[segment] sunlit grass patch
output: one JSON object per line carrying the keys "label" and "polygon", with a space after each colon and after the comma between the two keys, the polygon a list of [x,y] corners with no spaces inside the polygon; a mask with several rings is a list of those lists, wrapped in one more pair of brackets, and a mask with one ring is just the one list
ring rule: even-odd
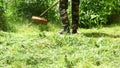
{"label": "sunlit grass patch", "polygon": [[[101,67],[108,68],[115,68],[119,67],[120,63],[119,64],[120,58],[120,48],[119,43],[120,45],[120,39],[119,35],[120,31],[119,26],[98,28],[86,29],[81,28],[78,30],[78,34],[73,35],[71,34],[64,34],[62,35],[58,34],[58,30],[60,30],[60,28],[56,28],[55,30],[55,26],[51,26],[53,27],[49,30],[39,30],[43,27],[39,28],[40,26],[31,25],[30,27],[26,29],[24,26],[16,32],[6,32],[0,31],[0,66],[3,67],[16,68],[14,67],[27,68],[64,68],[68,67],[77,68],[103,68]],[[51,27],[50,23],[45,29],[46,28]]]}

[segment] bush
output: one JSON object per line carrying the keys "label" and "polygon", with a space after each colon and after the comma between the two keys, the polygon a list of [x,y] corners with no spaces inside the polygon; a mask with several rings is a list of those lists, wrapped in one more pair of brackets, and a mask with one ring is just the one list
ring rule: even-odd
{"label": "bush", "polygon": [[[7,4],[3,5],[6,6],[5,11],[3,10],[3,6],[0,6],[0,16],[2,20],[1,21],[6,21],[7,23],[7,24],[1,25],[1,23],[0,24],[1,27],[0,28],[7,28],[7,30],[9,25],[10,27],[9,29],[13,29],[15,24],[22,22],[23,25],[23,22],[26,22],[22,20],[26,19],[24,20],[28,19],[31,20],[31,16],[36,15],[34,16],[38,16],[50,6],[56,1],[46,0],[0,0],[2,2],[0,2],[2,5],[3,1]],[[103,25],[104,24],[110,23],[109,20],[111,17],[112,16],[118,14],[116,15],[120,14],[120,0],[81,0],[80,9],[80,27],[90,28],[90,27]],[[53,8],[42,17],[44,17],[51,21],[56,22],[58,25],[58,22],[60,22],[57,8]],[[69,13],[70,15],[72,10],[68,9]],[[70,16],[70,22],[71,20],[71,15]],[[5,19],[7,20],[3,20],[3,18]],[[4,26],[8,25],[7,27]],[[57,14],[56,12],[57,10]],[[3,24],[3,22],[2,23]]]}
{"label": "bush", "polygon": [[113,14],[120,14],[119,11],[120,13],[120,7],[119,9],[120,5],[120,1],[118,0],[84,0],[80,2],[82,3],[81,4],[80,7],[81,5],[80,10],[81,8],[80,15],[80,27],[85,27],[89,28],[90,27],[97,26],[105,24],[107,24],[107,21],[109,24],[108,19],[108,17]]}
{"label": "bush", "polygon": [[[23,1],[21,0],[20,2],[19,0],[16,8],[17,10],[17,14],[20,16],[22,16],[26,18],[30,18],[31,20],[31,16],[40,16],[41,13],[45,11],[48,7],[50,7],[53,2],[56,2],[54,1],[49,0],[43,1],[45,0],[39,0],[27,1]],[[51,8],[51,10],[47,12],[44,16],[44,17],[48,17],[47,18],[52,20],[53,18],[55,21],[55,18],[53,14],[55,13],[55,10],[52,10]]]}
{"label": "bush", "polygon": [[0,0],[0,30],[7,30],[7,28],[5,27],[7,27],[5,22],[4,11],[3,4],[3,0]]}
{"label": "bush", "polygon": [[[2,18],[6,19],[4,21],[7,23],[4,23],[4,24],[5,25],[1,25],[2,24],[3,24],[3,22],[2,20],[2,23],[1,22],[0,25],[1,27],[0,28],[3,28],[6,30],[11,31],[16,31],[17,28],[18,30],[18,26],[17,26],[18,24],[22,25],[23,24],[24,26],[24,23],[28,23],[29,22],[25,22],[29,20],[30,23],[31,19],[31,16],[38,16],[49,7],[56,1],[46,0],[47,1],[41,0],[0,0],[1,1],[3,2],[0,2],[1,4],[0,9],[0,20],[1,18],[4,19]],[[49,11],[43,16],[41,17],[44,17],[51,21],[56,21],[58,17],[55,13],[56,11],[54,7],[53,9],[52,9]],[[1,13],[2,10],[3,13]],[[4,8],[4,12],[3,10]]]}
{"label": "bush", "polygon": [[[4,11],[2,4],[0,4],[0,25],[3,21],[3,17]],[[0,1],[0,3],[1,3],[1,2]]]}
{"label": "bush", "polygon": [[[14,29],[13,25],[15,24],[9,22],[10,20],[13,21],[13,19],[12,19],[14,16],[15,15],[11,13],[14,13],[9,10],[8,9],[7,5],[8,7],[7,3],[9,2],[6,0],[7,1],[3,0],[0,0],[0,30],[7,31],[15,31],[12,29]],[[10,8],[10,7],[9,6],[9,8]],[[11,24],[12,24],[12,25],[11,26]]]}

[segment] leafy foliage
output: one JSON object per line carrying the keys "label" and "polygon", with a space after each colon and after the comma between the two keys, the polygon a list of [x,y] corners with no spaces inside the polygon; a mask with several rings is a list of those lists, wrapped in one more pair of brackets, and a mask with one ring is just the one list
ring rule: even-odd
{"label": "leafy foliage", "polygon": [[120,14],[120,7],[119,9],[120,5],[120,1],[118,0],[84,0],[82,1],[80,7],[81,5],[80,10],[81,8],[80,15],[80,25],[81,27],[85,27],[90,28],[88,27],[103,25],[101,24],[106,24],[108,22],[109,24],[108,20],[108,16],[114,14]]}
{"label": "leafy foliage", "polygon": [[[32,22],[31,21],[31,16],[38,16],[50,6],[56,1],[46,0],[0,0],[0,16],[2,20],[0,21],[5,21],[6,23],[7,24],[3,23],[6,24],[1,26],[3,27],[0,27],[0,28],[4,28],[5,30],[9,29],[10,30],[14,31],[15,27],[16,24],[20,23],[25,24],[23,23],[27,20],[25,19],[29,20],[28,23]],[[108,20],[112,20],[110,18],[115,14],[120,15],[120,7],[119,9],[120,5],[120,0],[81,0],[80,9],[80,27],[90,28],[90,27],[102,25],[109,23],[111,22]],[[57,24],[60,22],[58,11],[58,7],[54,7],[43,16],[41,17],[44,17],[48,19],[49,21],[54,22]],[[67,13],[71,14],[70,5]],[[70,22],[71,20],[71,15],[70,16]],[[16,27],[18,27],[17,25]],[[7,29],[5,29],[6,27]]]}
{"label": "leafy foliage", "polygon": [[[32,18],[30,17],[34,15],[37,16],[41,16],[39,15],[43,12],[55,2],[56,1],[46,0],[47,1],[41,0],[30,0],[26,1],[22,0],[24,1],[18,1],[17,8],[16,6],[17,12],[17,14],[21,16],[23,16],[27,18]],[[54,18],[55,15],[53,15],[55,12],[55,10],[52,10],[51,8],[51,10],[47,12],[44,16],[45,17],[49,18],[47,19],[55,20],[55,16]],[[24,7],[23,8],[23,6],[24,6]]]}
{"label": "leafy foliage", "polygon": [[3,29],[1,30],[6,30],[7,28],[7,23],[6,25],[5,20],[4,13],[5,11],[3,7],[3,0],[0,0],[0,30]]}

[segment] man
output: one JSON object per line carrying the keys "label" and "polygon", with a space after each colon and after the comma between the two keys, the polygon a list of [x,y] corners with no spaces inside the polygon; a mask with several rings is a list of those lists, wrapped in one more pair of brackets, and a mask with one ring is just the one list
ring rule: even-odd
{"label": "man", "polygon": [[[59,5],[60,3],[59,9],[60,15],[62,22],[63,29],[59,32],[60,34],[69,33],[70,33],[70,26],[68,18],[68,15],[66,10],[68,9],[68,0],[60,0],[60,1]],[[76,34],[77,32],[78,27],[79,23],[79,6],[80,0],[71,0],[72,2],[72,34]]]}

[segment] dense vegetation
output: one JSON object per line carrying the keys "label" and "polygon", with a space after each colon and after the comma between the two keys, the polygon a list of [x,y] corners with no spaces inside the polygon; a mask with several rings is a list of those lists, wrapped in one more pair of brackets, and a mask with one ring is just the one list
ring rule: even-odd
{"label": "dense vegetation", "polygon": [[[80,9],[80,27],[83,27],[87,28],[95,26],[104,25],[102,24],[110,23],[111,17],[117,15],[117,18],[120,14],[120,0],[81,0]],[[25,19],[27,19],[31,21],[31,16],[35,15],[38,16],[46,9],[54,3],[56,1],[46,0],[47,1],[41,0],[0,0],[0,10],[2,15],[0,15],[0,18],[4,13],[6,23],[8,24],[8,27],[14,28],[16,28],[11,26],[14,25],[10,23],[16,22],[13,24],[17,23],[17,24],[24,20]],[[57,23],[59,23],[60,22],[59,17],[58,11],[58,7],[55,7],[52,9],[43,16],[44,17],[45,17],[50,21]],[[71,17],[70,12],[71,14],[71,9],[69,6],[69,9],[68,9],[70,17]],[[69,5],[71,5],[70,3]]]}
{"label": "dense vegetation", "polygon": [[0,0],[0,31],[1,29],[4,30],[5,24],[2,22],[6,21],[4,19],[4,14],[3,16],[4,12],[3,6],[3,2],[4,1]]}
{"label": "dense vegetation", "polygon": [[80,23],[82,28],[83,26],[86,27],[90,27],[98,25],[107,24],[105,23],[110,23],[109,19],[108,18],[113,15],[117,14],[118,16],[120,13],[120,7],[119,9],[120,5],[120,0],[83,0],[83,2],[81,4],[81,12],[80,10],[81,14],[80,13],[81,18]]}
{"label": "dense vegetation", "polygon": [[[43,16],[49,20],[49,23],[46,25],[39,25],[34,24],[31,20],[31,16],[36,15],[34,16],[38,16],[45,10],[55,2],[55,0],[0,0],[0,68],[119,68],[120,66],[120,23],[120,0],[81,0],[80,9],[80,27],[85,27],[83,28],[78,29],[78,34],[72,35],[73,34],[68,34],[60,35],[56,32],[60,30],[60,23],[58,10],[58,6],[55,7],[48,12]],[[71,22],[71,8],[69,7],[68,11],[70,20]],[[112,25],[108,25],[108,24],[113,23]],[[85,28],[91,28],[89,29],[83,29]],[[102,25],[107,25],[105,26],[103,27]]]}

